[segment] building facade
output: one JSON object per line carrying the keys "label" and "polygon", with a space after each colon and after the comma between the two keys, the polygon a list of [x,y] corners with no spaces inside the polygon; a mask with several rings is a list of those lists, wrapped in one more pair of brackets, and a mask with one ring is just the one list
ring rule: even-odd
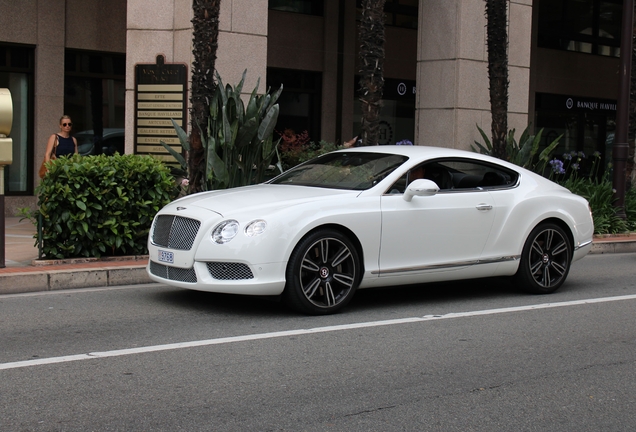
{"label": "building facade", "polygon": [[[160,128],[140,130],[140,67],[162,63],[185,66],[185,83],[181,97],[186,107],[192,58],[192,0],[19,0],[19,8],[11,0],[0,0],[0,87],[10,87],[14,102],[14,162],[6,171],[6,213],[35,203],[34,189],[47,138],[55,131],[61,114],[71,114],[75,131],[96,135],[96,146],[108,131],[125,134],[125,153],[161,153],[161,148],[146,145]],[[260,77],[259,93],[283,84],[277,130],[306,131],[312,141],[344,142],[359,133],[357,33],[361,2],[352,0],[221,0],[219,45],[216,67],[224,81],[235,84],[247,69],[244,91],[249,95]],[[509,127],[517,129],[517,138],[528,124],[543,129],[544,144],[562,134],[561,151],[599,152],[610,162],[616,114],[622,0],[509,0]],[[485,5],[485,0],[386,0],[385,85],[380,144],[393,144],[405,138],[418,144],[468,149],[480,137],[477,127],[490,131]],[[162,124],[171,112],[144,111],[144,124]],[[148,105],[170,109],[179,105],[175,103]],[[181,123],[188,126],[186,108]],[[155,97],[146,87],[146,97]]]}

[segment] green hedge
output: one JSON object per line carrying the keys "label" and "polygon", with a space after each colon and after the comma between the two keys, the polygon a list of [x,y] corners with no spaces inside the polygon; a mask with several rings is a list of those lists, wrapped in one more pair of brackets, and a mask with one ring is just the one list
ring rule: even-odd
{"label": "green hedge", "polygon": [[103,155],[86,157],[76,155],[70,158],[61,158],[51,162],[49,171],[36,189],[42,224],[43,255],[47,258],[91,257],[147,254],[147,237],[154,215],[170,201],[170,194],[174,186],[169,170],[159,161],[147,156],[117,154],[109,157]]}

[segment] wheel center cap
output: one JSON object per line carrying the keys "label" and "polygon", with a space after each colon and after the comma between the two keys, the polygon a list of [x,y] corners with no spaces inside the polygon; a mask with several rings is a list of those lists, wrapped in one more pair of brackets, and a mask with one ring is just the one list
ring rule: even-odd
{"label": "wheel center cap", "polygon": [[320,275],[323,279],[328,277],[330,272],[329,273],[329,269],[326,267],[322,267],[320,270]]}
{"label": "wheel center cap", "polygon": [[546,254],[543,254],[542,260],[544,264],[546,264],[550,261],[550,257],[549,254],[545,253]]}

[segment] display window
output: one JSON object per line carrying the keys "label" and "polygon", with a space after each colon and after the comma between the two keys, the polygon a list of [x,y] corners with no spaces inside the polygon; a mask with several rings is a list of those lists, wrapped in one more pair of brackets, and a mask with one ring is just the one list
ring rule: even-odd
{"label": "display window", "polygon": [[550,48],[599,55],[616,57],[620,56],[621,23],[622,17],[622,0],[541,0],[539,5],[538,40],[538,46],[544,48]]}
{"label": "display window", "polygon": [[29,46],[5,45],[0,45],[0,88],[8,88],[11,94],[13,106],[13,118],[10,136],[13,142],[12,155],[12,164],[5,166],[4,173],[5,195],[25,195],[32,194],[33,186],[31,161],[33,157],[32,119],[33,113],[33,70],[34,48]]}
{"label": "display window", "polygon": [[610,100],[563,95],[539,93],[536,96],[536,131],[543,129],[541,146],[544,148],[561,135],[560,143],[553,153],[554,157],[561,160],[567,160],[571,157],[581,158],[578,165],[580,175],[588,176],[592,174],[593,164],[599,164],[599,169],[593,171],[600,176],[607,168],[608,163],[612,162],[612,148],[614,141],[616,114],[616,101]]}
{"label": "display window", "polygon": [[[414,143],[415,123],[415,93],[416,89],[415,82],[410,80],[385,79],[384,84],[382,104],[380,115],[380,124],[379,145],[388,145],[400,143]],[[359,99],[359,95],[356,95],[354,103],[354,135],[359,134],[361,129],[361,119],[362,115],[361,106]],[[360,78],[356,77],[356,84]],[[359,88],[358,84],[355,88]]]}

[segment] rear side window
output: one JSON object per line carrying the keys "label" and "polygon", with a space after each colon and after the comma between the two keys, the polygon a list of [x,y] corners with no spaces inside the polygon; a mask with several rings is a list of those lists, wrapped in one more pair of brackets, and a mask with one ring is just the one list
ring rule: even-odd
{"label": "rear side window", "polygon": [[498,188],[508,188],[516,185],[518,178],[518,173],[498,166],[480,162],[481,161],[457,160],[451,160],[447,161],[439,161],[439,165],[446,167],[450,171],[452,182],[452,188],[456,190],[461,189],[478,189],[480,190]]}

